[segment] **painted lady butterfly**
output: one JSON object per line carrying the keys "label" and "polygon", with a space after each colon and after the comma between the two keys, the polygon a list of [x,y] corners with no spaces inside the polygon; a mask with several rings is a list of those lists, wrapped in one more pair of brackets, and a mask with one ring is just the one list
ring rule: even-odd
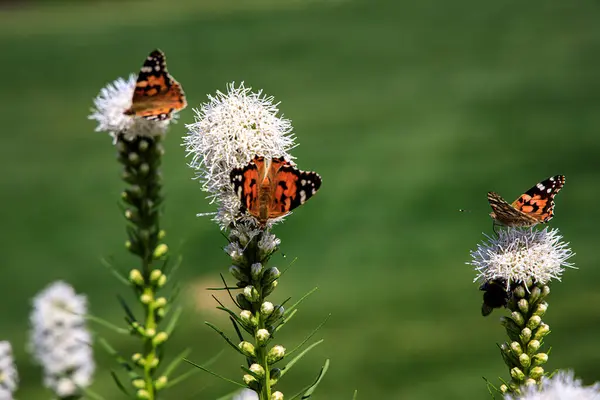
{"label": "painted lady butterfly", "polygon": [[233,185],[234,191],[241,201],[241,211],[248,211],[262,226],[266,225],[267,220],[284,216],[297,207],[303,204],[317,192],[321,185],[322,179],[317,173],[298,170],[282,157],[270,160],[263,157],[256,156],[250,163],[242,168],[234,168],[230,174],[230,180]]}
{"label": "painted lady butterfly", "polygon": [[489,192],[487,196],[490,205],[493,211],[490,215],[493,219],[503,225],[513,227],[518,226],[522,227],[533,226],[539,223],[545,223],[553,218],[554,202],[554,196],[561,190],[565,183],[565,177],[562,175],[558,175],[549,178],[535,185],[511,204],[505,201],[501,196],[494,192]]}
{"label": "painted lady butterfly", "polygon": [[135,116],[143,117],[149,120],[165,120],[170,118],[172,112],[184,109],[187,105],[186,98],[181,86],[167,71],[165,57],[163,52],[157,49],[150,53],[143,65],[138,76],[132,100],[132,106],[123,114]]}

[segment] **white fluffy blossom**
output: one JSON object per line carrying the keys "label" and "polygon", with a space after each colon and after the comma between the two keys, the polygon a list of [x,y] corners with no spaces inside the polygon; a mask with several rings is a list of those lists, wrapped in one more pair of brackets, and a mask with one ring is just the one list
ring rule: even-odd
{"label": "white fluffy blossom", "polygon": [[14,363],[11,344],[7,341],[0,341],[0,400],[13,400],[13,393],[16,391],[18,382],[18,374]]}
{"label": "white fluffy blossom", "polygon": [[486,236],[487,240],[479,244],[476,250],[471,252],[471,261],[467,263],[475,267],[478,274],[474,281],[485,282],[496,279],[504,279],[507,283],[508,289],[512,283],[524,282],[530,279],[535,283],[545,284],[554,279],[559,280],[566,267],[574,267],[567,260],[574,255],[568,244],[562,241],[562,237],[557,229],[546,228],[542,230],[538,230],[530,228],[511,228],[499,230],[497,237]]}
{"label": "white fluffy blossom", "polygon": [[528,386],[522,389],[522,394],[518,396],[514,396],[508,395],[503,398],[506,400],[600,400],[600,384],[598,382],[591,386],[583,386],[582,381],[575,378],[573,371],[559,371],[551,378],[545,378],[542,382],[541,388],[536,385]]}
{"label": "white fluffy blossom", "polygon": [[86,327],[85,318],[87,311],[87,298],[83,295],[78,295],[70,285],[61,281],[57,281],[48,286],[33,299],[33,310],[30,316],[30,320],[32,327],[30,339],[30,350],[35,360],[43,367],[44,375],[44,385],[49,388],[59,397],[65,397],[79,393],[80,389],[90,385],[95,367],[91,346],[91,336]]}
{"label": "white fluffy blossom", "polygon": [[187,125],[188,133],[184,138],[184,144],[188,153],[192,158],[189,165],[197,171],[197,177],[202,184],[202,189],[208,193],[212,204],[215,200],[221,205],[214,220],[224,227],[228,226],[233,220],[240,206],[239,200],[233,192],[230,181],[230,173],[233,168],[238,168],[247,164],[257,155],[268,158],[283,157],[291,162],[292,156],[288,153],[295,145],[290,121],[279,115],[278,103],[274,103],[274,98],[266,96],[260,91],[254,93],[242,83],[237,87],[232,83],[227,86],[227,93],[217,92],[216,96],[209,95],[209,101],[201,105],[200,109],[195,109],[195,123]]}
{"label": "white fluffy blossom", "polygon": [[252,390],[248,389],[243,389],[234,396],[232,400],[258,400],[259,398],[256,392]]}
{"label": "white fluffy blossom", "polygon": [[[102,88],[99,94],[94,100],[94,107],[91,114],[88,118],[98,121],[98,125],[95,130],[109,133],[115,142],[118,134],[123,134],[125,138],[130,140],[138,136],[146,136],[151,137],[164,135],[172,119],[162,120],[150,120],[140,117],[125,115],[124,112],[132,106],[132,98],[136,83],[137,75],[131,74],[127,80],[120,78]],[[177,117],[176,112],[172,116]]]}

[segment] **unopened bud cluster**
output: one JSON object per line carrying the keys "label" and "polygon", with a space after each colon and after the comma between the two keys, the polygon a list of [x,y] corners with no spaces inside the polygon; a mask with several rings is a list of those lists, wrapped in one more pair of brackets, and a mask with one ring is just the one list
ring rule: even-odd
{"label": "unopened bud cluster", "polygon": [[504,393],[518,391],[520,386],[530,384],[539,384],[545,372],[542,366],[548,361],[548,354],[540,351],[544,338],[550,331],[549,326],[541,320],[547,309],[548,305],[544,300],[551,290],[546,285],[540,286],[536,285],[526,286],[528,283],[523,283],[512,290],[506,307],[511,311],[510,317],[500,318],[511,341],[502,344],[500,348],[503,358],[510,370],[511,382],[501,385],[500,390]]}

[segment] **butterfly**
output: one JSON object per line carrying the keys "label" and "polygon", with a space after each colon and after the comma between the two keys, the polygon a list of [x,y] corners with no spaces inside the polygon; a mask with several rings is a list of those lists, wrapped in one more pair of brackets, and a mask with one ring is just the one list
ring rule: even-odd
{"label": "butterfly", "polygon": [[167,72],[165,56],[161,50],[155,49],[146,59],[139,73],[132,99],[132,106],[123,113],[132,116],[142,117],[149,120],[165,120],[170,118],[173,111],[178,111],[183,109],[188,105],[181,85]]}
{"label": "butterfly", "polygon": [[235,193],[241,201],[241,212],[246,211],[256,219],[261,226],[265,226],[268,220],[284,216],[297,207],[303,204],[317,192],[322,182],[321,178],[316,172],[301,171],[283,158],[266,159],[256,155],[249,164],[241,168],[236,168],[231,171],[230,178]]}
{"label": "butterfly", "polygon": [[493,219],[503,225],[513,227],[526,227],[533,226],[539,223],[545,223],[553,218],[554,202],[554,196],[561,190],[565,183],[565,176],[561,175],[557,175],[549,178],[537,184],[510,204],[495,192],[489,192],[487,196],[490,205],[493,211],[490,215]]}

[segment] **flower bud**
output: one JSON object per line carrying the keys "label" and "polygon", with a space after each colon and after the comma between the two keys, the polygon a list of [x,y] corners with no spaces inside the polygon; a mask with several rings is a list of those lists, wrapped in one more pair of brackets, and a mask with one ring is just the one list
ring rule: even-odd
{"label": "flower bud", "polygon": [[155,308],[161,308],[166,306],[167,304],[167,299],[164,297],[159,297],[159,298],[155,300],[154,304]]}
{"label": "flower bud", "polygon": [[519,285],[513,290],[513,294],[518,298],[524,298],[526,294],[526,292],[523,286]]}
{"label": "flower bud", "polygon": [[251,365],[249,369],[257,376],[260,378],[263,378],[265,373],[265,372],[264,368],[260,365],[256,363],[255,363]]}
{"label": "flower bud", "polygon": [[549,295],[550,291],[550,290],[549,286],[545,285],[542,289],[542,295],[541,293],[542,298],[544,298]]}
{"label": "flower bud", "polygon": [[256,339],[260,347],[261,346],[265,346],[268,341],[270,337],[270,332],[266,329],[259,329],[256,333]]}
{"label": "flower bud", "polygon": [[139,172],[141,176],[146,176],[150,170],[150,168],[148,164],[146,163],[142,163],[139,167]]}
{"label": "flower bud", "polygon": [[247,300],[252,303],[258,302],[260,299],[260,295],[255,287],[251,285],[247,285],[244,289],[243,293]]}
{"label": "flower bud", "polygon": [[167,245],[163,243],[164,244],[159,244],[155,249],[153,253],[153,257],[156,259],[158,259],[162,257],[167,254],[168,250],[168,246]]}
{"label": "flower bud", "polygon": [[527,378],[524,383],[525,386],[528,386],[537,385],[537,383],[534,379],[530,378]]}
{"label": "flower bud", "polygon": [[540,288],[536,286],[531,290],[530,294],[529,299],[532,304],[535,304],[540,298],[542,294],[542,292]]}
{"label": "flower bud", "polygon": [[543,323],[538,327],[533,336],[533,338],[537,340],[541,340],[544,337],[550,332],[550,329],[548,325],[544,323]]}
{"label": "flower bud", "polygon": [[156,334],[156,330],[153,328],[149,328],[145,330],[145,336],[149,338],[153,338]]}
{"label": "flower bud", "polygon": [[153,295],[150,293],[143,293],[139,298],[141,303],[146,305],[150,304],[153,300]]}
{"label": "flower bud", "polygon": [[136,364],[141,365],[144,363],[140,364],[141,361],[146,361],[142,359],[144,358],[143,357],[141,353],[134,353],[131,358],[131,360]]}
{"label": "flower bud", "polygon": [[239,281],[244,282],[248,281],[248,278],[244,272],[237,266],[232,265],[229,269],[229,271],[233,276],[235,278]]}
{"label": "flower bud", "polygon": [[527,300],[525,299],[520,299],[518,302],[518,307],[521,312],[521,313],[526,314],[529,310],[529,304]]}
{"label": "flower bud", "polygon": [[511,341],[510,347],[512,352],[515,356],[519,357],[523,352],[521,345],[518,342],[514,341],[512,343]]}
{"label": "flower bud", "polygon": [[159,279],[163,274],[161,270],[157,269],[155,269],[151,271],[150,276],[150,281],[154,284],[156,284]]}
{"label": "flower bud", "polygon": [[165,238],[166,236],[166,232],[165,230],[161,230],[158,232],[158,236],[157,236],[159,240],[161,240]]}
{"label": "flower bud", "polygon": [[525,324],[525,322],[523,316],[520,312],[514,311],[511,314],[511,319],[520,327],[524,326]]}
{"label": "flower bud", "polygon": [[159,332],[152,340],[152,342],[155,347],[160,345],[166,341],[168,340],[168,334],[165,332]]}
{"label": "flower bud", "polygon": [[265,232],[260,239],[258,243],[258,247],[261,252],[261,255],[263,259],[273,253],[278,247],[281,242],[273,233]]}
{"label": "flower bud", "polygon": [[242,310],[240,313],[240,317],[243,323],[244,321],[244,323],[249,326],[253,326],[257,323],[256,322],[253,315],[251,311],[247,310]]}
{"label": "flower bud", "polygon": [[145,381],[142,379],[138,379],[140,378],[136,379],[135,379],[131,382],[133,387],[137,389],[143,389],[145,386]]}
{"label": "flower bud", "polygon": [[278,284],[278,280],[274,280],[263,289],[263,296],[265,297],[271,294]]}
{"label": "flower bud", "polygon": [[160,288],[164,286],[166,284],[167,280],[167,276],[163,274],[158,280],[156,284],[157,287]]}
{"label": "flower bud", "polygon": [[534,315],[528,320],[527,325],[527,327],[532,330],[536,329],[540,324],[541,323],[541,319],[539,316],[535,315]]}
{"label": "flower bud", "polygon": [[280,360],[284,357],[285,353],[285,349],[284,347],[280,345],[276,345],[268,352],[267,357],[267,361],[269,364],[273,364]]}
{"label": "flower bud", "polygon": [[255,377],[253,375],[249,374],[245,374],[243,377],[243,380],[245,384],[249,386],[253,383],[256,383],[257,381]]}
{"label": "flower bud", "polygon": [[136,392],[136,398],[140,400],[144,400],[152,398],[150,396],[150,395],[147,390],[143,389],[141,389]]}
{"label": "flower bud", "polygon": [[251,276],[253,280],[257,281],[259,280],[263,270],[263,267],[261,263],[256,263],[251,265]]}
{"label": "flower bud", "polygon": [[237,265],[243,264],[245,260],[243,252],[243,250],[237,242],[231,242],[229,245],[225,246],[224,251],[231,257],[234,264]]}
{"label": "flower bud", "polygon": [[506,394],[509,389],[508,386],[506,384],[502,384],[500,387],[500,392],[504,394],[505,392]]}
{"label": "flower bud", "polygon": [[156,389],[157,390],[161,390],[165,387],[168,382],[168,377],[164,375],[162,375],[154,381],[154,385]]}
{"label": "flower bud", "polygon": [[531,338],[532,332],[529,328],[526,327],[521,330],[520,338],[522,343],[523,342],[526,343],[527,341],[528,343]]}
{"label": "flower bud", "polygon": [[284,397],[282,393],[278,391],[275,392],[271,394],[271,400],[284,400]]}
{"label": "flower bud", "polygon": [[238,293],[236,296],[236,300],[241,309],[250,309],[252,308],[252,304],[247,300],[243,293]]}
{"label": "flower bud", "polygon": [[136,165],[138,164],[140,160],[140,156],[136,153],[134,152],[130,152],[128,155],[128,162],[132,165]]}
{"label": "flower bud", "polygon": [[275,267],[271,267],[264,272],[262,280],[263,284],[267,284],[279,278],[281,274],[279,270]]}
{"label": "flower bud", "polygon": [[534,367],[530,370],[530,374],[531,378],[538,380],[540,378],[544,375],[544,370],[542,367],[538,366],[535,366],[537,367]]}
{"label": "flower bud", "polygon": [[155,356],[150,362],[149,365],[152,369],[157,367],[159,363],[159,358]]}
{"label": "flower bud", "polygon": [[263,317],[267,317],[273,313],[274,309],[274,307],[272,303],[267,301],[261,304],[260,312]]}
{"label": "flower bud", "polygon": [[531,360],[529,356],[526,354],[524,353],[519,356],[519,362],[522,367],[527,368],[531,365]]}
{"label": "flower bud", "polygon": [[518,367],[514,367],[510,370],[510,374],[512,378],[516,381],[521,382],[525,379],[525,376],[521,369],[518,368]]}
{"label": "flower bud", "polygon": [[541,346],[541,343],[537,340],[533,339],[535,340],[531,340],[527,345],[527,352],[531,354],[537,352]]}
{"label": "flower bud", "polygon": [[548,307],[548,304],[545,302],[540,302],[537,306],[534,312],[534,315],[541,317],[544,315]]}
{"label": "flower bud", "polygon": [[144,279],[141,273],[138,269],[132,269],[129,274],[129,281],[140,287],[144,286]]}
{"label": "flower bud", "polygon": [[270,380],[269,382],[271,386],[274,386],[278,381],[281,375],[281,370],[278,368],[274,368],[270,370]]}
{"label": "flower bud", "polygon": [[532,359],[532,364],[535,366],[539,366],[545,364],[548,360],[548,355],[545,353],[537,353],[539,354],[535,354]]}
{"label": "flower bud", "polygon": [[250,343],[246,341],[242,341],[238,346],[239,348],[246,357],[253,358],[256,356],[255,349],[255,347]]}
{"label": "flower bud", "polygon": [[148,149],[149,145],[148,141],[143,139],[139,141],[138,146],[139,151],[143,153],[144,152]]}

